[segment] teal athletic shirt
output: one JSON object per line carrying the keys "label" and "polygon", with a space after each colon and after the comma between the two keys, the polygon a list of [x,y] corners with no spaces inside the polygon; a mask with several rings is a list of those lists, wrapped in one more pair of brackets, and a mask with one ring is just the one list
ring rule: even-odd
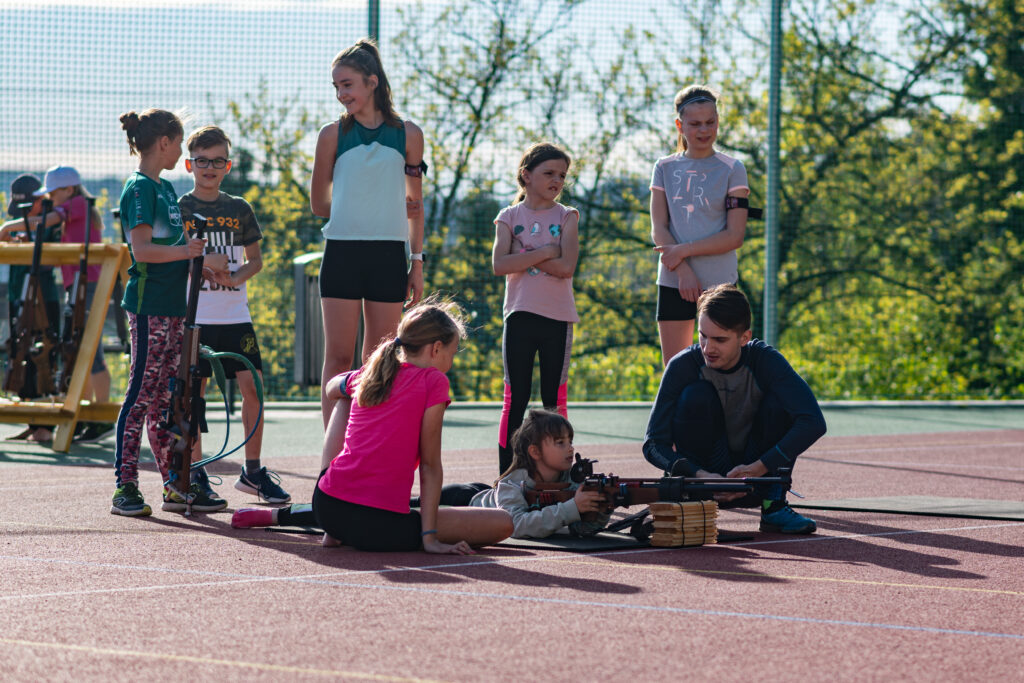
{"label": "teal athletic shirt", "polygon": [[409,234],[405,202],[406,191],[405,178],[406,136],[404,124],[399,127],[384,124],[374,129],[367,128],[353,120],[351,127],[346,133],[339,122],[338,142],[334,167],[331,211],[329,219],[322,232],[327,240],[390,240],[407,242]]}
{"label": "teal athletic shirt", "polygon": [[[169,246],[182,245],[186,240],[176,194],[171,184],[163,179],[156,181],[137,171],[127,179],[120,197],[121,224],[131,244],[133,229],[142,224],[152,225],[152,244]],[[129,270],[130,279],[125,289],[122,305],[129,312],[145,315],[184,317],[186,313],[186,295],[189,261],[185,259],[164,263],[139,263],[132,252],[133,263]]]}

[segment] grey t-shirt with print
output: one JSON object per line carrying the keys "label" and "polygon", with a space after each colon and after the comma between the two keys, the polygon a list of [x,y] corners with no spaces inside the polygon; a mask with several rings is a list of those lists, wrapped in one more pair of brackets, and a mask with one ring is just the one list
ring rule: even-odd
{"label": "grey t-shirt with print", "polygon": [[[669,230],[678,244],[690,243],[710,236],[725,229],[726,225],[725,197],[731,192],[741,189],[749,189],[746,171],[741,161],[720,153],[702,159],[690,159],[681,152],[660,159],[655,163],[650,188],[665,191],[669,212]],[[722,254],[689,257],[688,262],[704,289],[725,283],[735,283],[738,278],[736,251],[732,250]],[[659,260],[658,286],[678,287],[678,278],[675,272],[667,269]]]}

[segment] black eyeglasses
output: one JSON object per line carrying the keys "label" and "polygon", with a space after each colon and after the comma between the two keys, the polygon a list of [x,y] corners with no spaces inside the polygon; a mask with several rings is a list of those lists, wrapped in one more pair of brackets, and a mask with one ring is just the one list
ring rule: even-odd
{"label": "black eyeglasses", "polygon": [[203,157],[196,158],[191,158],[190,161],[199,168],[207,168],[211,166],[216,169],[221,169],[225,168],[229,161],[228,159],[221,157],[210,159]]}

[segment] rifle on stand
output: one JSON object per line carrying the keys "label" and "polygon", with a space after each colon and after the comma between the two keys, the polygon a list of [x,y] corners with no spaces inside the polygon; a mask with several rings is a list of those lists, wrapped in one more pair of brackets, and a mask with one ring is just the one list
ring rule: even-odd
{"label": "rifle on stand", "polygon": [[[195,323],[202,280],[204,255],[200,254],[191,261],[189,286],[184,334],[180,361],[177,375],[172,381],[172,396],[163,424],[174,437],[171,467],[166,487],[184,500],[186,504],[185,516],[190,516],[192,503],[196,497],[190,492],[192,462],[191,458],[205,411],[205,400],[201,394],[201,379],[199,365],[200,327]],[[202,238],[204,234],[204,221],[208,226],[211,220],[196,214],[197,221],[195,237]]]}
{"label": "rifle on stand", "polygon": [[[67,295],[64,310],[61,344],[62,370],[59,376],[58,388],[61,393],[66,393],[70,385],[74,367],[76,363],[85,326],[86,312],[86,293],[88,281],[88,253],[92,224],[92,214],[95,201],[95,197],[87,197],[87,208],[85,230],[85,241],[78,271],[73,284]],[[102,345],[98,348],[97,353],[103,353]]]}
{"label": "rifle on stand", "polygon": [[[735,478],[718,477],[714,478],[663,477],[659,478],[624,478],[609,474],[594,473],[593,465],[598,461],[582,458],[576,453],[576,460],[570,472],[570,479],[582,489],[602,492],[604,499],[598,512],[581,514],[583,521],[593,521],[601,514],[610,514],[615,508],[658,503],[681,503],[712,500],[715,493],[750,493],[770,487],[781,487],[788,492],[792,482],[790,469],[780,468],[778,476]],[[523,486],[523,494],[530,508],[538,509],[573,499],[576,489],[568,482],[538,483],[532,488]],[[622,520],[633,525],[631,534],[644,541],[651,533],[651,527],[644,528],[643,522],[647,514],[646,510]],[[613,531],[623,527],[619,522],[606,528]]]}
{"label": "rifle on stand", "polygon": [[[50,328],[40,280],[40,262],[45,232],[45,219],[52,207],[50,200],[43,200],[40,222],[34,233],[34,245],[32,265],[26,281],[20,310],[11,333],[8,370],[3,387],[6,392],[16,394],[24,389],[28,360],[35,364],[37,391],[39,395],[53,395],[56,391],[52,358],[52,351],[59,341],[56,335]],[[31,204],[20,204],[27,231]]]}

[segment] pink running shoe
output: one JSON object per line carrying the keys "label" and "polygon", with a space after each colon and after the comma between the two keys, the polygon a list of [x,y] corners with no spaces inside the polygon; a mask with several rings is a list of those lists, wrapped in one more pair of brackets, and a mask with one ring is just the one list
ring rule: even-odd
{"label": "pink running shoe", "polygon": [[235,511],[232,516],[231,525],[234,528],[242,528],[263,527],[272,526],[276,524],[274,512],[275,508],[245,508]]}

